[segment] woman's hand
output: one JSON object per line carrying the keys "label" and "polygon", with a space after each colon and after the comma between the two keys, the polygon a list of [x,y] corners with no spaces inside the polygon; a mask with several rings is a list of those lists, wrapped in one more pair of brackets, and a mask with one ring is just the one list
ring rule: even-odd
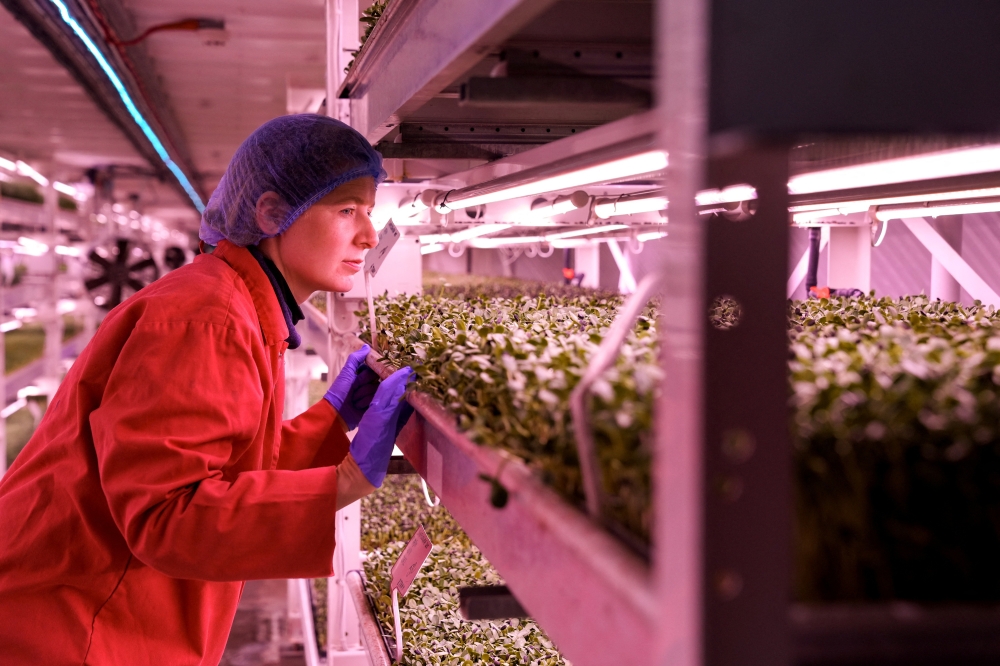
{"label": "woman's hand", "polygon": [[371,347],[366,344],[359,350],[349,355],[344,367],[333,382],[324,397],[337,411],[350,431],[356,428],[371,403],[379,385],[378,375],[364,364]]}
{"label": "woman's hand", "polygon": [[404,398],[407,384],[414,374],[412,368],[404,367],[394,373],[380,384],[370,404],[369,408],[360,421],[357,432],[350,446],[350,452],[364,476],[375,487],[380,487],[385,477],[397,435],[412,413],[412,408]]}

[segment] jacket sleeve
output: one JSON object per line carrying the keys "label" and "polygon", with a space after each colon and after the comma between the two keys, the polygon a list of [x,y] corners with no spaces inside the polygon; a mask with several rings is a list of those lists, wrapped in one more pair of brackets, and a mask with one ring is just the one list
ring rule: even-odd
{"label": "jacket sleeve", "polygon": [[249,450],[257,432],[266,426],[261,407],[265,395],[258,366],[267,362],[260,342],[252,339],[254,332],[199,322],[144,323],[140,320],[115,361],[100,406],[92,412],[90,422],[102,485],[113,518],[135,557],[164,574],[178,578],[220,581],[272,578],[321,577],[331,575],[336,503],[336,468],[328,467],[298,471],[270,470],[223,474],[226,467]]}
{"label": "jacket sleeve", "polygon": [[345,425],[335,409],[324,398],[298,416],[283,423],[278,464],[278,469],[299,470],[340,464],[348,453],[350,442],[345,433]]}

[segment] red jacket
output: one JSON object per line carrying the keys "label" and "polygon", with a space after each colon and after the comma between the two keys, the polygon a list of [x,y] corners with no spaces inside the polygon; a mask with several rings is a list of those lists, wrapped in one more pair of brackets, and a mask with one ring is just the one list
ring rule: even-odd
{"label": "red jacket", "polygon": [[325,399],[294,420],[281,422],[284,387],[283,358],[289,333],[276,296],[263,270],[247,250],[222,242],[213,255],[205,255],[147,287],[110,313],[68,374],[34,435],[0,483],[0,665],[68,664],[165,665],[216,664],[220,661],[245,579],[331,576],[336,495],[336,466],[346,456],[349,445],[342,422]]}

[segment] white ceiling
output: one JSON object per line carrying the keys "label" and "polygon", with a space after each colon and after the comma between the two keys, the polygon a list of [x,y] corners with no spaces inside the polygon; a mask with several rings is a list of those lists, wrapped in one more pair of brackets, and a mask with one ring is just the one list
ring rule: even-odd
{"label": "white ceiling", "polygon": [[50,54],[4,8],[0,7],[0,155],[24,160],[43,172],[64,180],[79,177],[83,168],[111,163],[141,165],[145,162],[120,131],[101,111],[84,90]]}
{"label": "white ceiling", "polygon": [[146,40],[146,45],[189,146],[196,170],[204,176],[205,190],[212,191],[236,148],[252,131],[267,120],[286,113],[286,91],[289,86],[300,88],[323,88],[325,79],[325,5],[323,0],[123,0],[140,28],[190,17],[222,18],[230,37],[224,46],[205,46],[197,33],[165,32],[155,34]]}
{"label": "white ceiling", "polygon": [[[197,33],[167,32],[153,34],[145,43],[204,187],[210,194],[239,144],[259,125],[286,112],[287,88],[324,88],[325,75],[325,9],[324,0],[122,0],[140,30],[153,25],[191,17],[223,18],[229,37],[225,46],[206,46]],[[23,159],[61,180],[80,179],[85,168],[110,164],[144,165],[143,159],[114,124],[107,119],[79,85],[5,9],[0,9],[0,156]],[[139,194],[143,210],[191,229],[197,225],[197,215],[172,188],[152,179],[116,180],[116,196],[124,200],[131,193]]]}

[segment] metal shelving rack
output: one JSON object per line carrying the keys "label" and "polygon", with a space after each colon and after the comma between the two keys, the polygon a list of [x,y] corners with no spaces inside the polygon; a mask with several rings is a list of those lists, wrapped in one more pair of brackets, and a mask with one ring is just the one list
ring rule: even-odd
{"label": "metal shelving rack", "polygon": [[[653,552],[648,565],[539,483],[517,463],[507,463],[501,474],[512,500],[503,511],[488,506],[489,487],[477,474],[497,475],[504,456],[468,442],[438,405],[424,396],[413,399],[419,414],[401,435],[400,447],[566,656],[577,664],[745,664],[986,663],[998,657],[998,613],[986,610],[900,612],[898,607],[804,608],[790,605],[792,518],[791,449],[787,427],[786,312],[789,150],[801,134],[912,132],[996,132],[1000,89],[974,85],[978,71],[1000,64],[1000,43],[988,36],[1000,19],[987,5],[891,2],[820,6],[783,0],[668,0],[639,2],[413,0],[393,3],[338,90],[337,112],[392,159],[486,159],[485,163],[432,183],[457,190],[597,149],[644,140],[667,151],[671,165],[664,176],[671,217],[669,241],[659,241],[658,268],[664,271],[661,332],[666,383],[657,409]],[[646,76],[659,105],[652,109],[611,103],[605,83],[590,82],[556,100],[527,85],[519,105],[477,102],[473,81],[497,72],[499,53],[545,51],[579,58],[589,49],[595,53],[593,79],[628,79],[629,73],[612,62],[634,54],[632,76]],[[758,208],[747,222],[697,215],[695,193],[736,184],[755,186]],[[743,308],[740,326],[722,332],[708,325],[706,312],[715,296],[734,297]],[[926,192],[961,183],[997,185],[997,173],[895,186],[879,191]],[[738,481],[741,494],[719,493],[720,481]],[[949,626],[965,628],[960,644],[947,640]],[[618,22],[602,20],[609,5],[619,13]],[[833,201],[850,193],[832,192],[816,197]],[[528,132],[548,127],[553,137]]]}

